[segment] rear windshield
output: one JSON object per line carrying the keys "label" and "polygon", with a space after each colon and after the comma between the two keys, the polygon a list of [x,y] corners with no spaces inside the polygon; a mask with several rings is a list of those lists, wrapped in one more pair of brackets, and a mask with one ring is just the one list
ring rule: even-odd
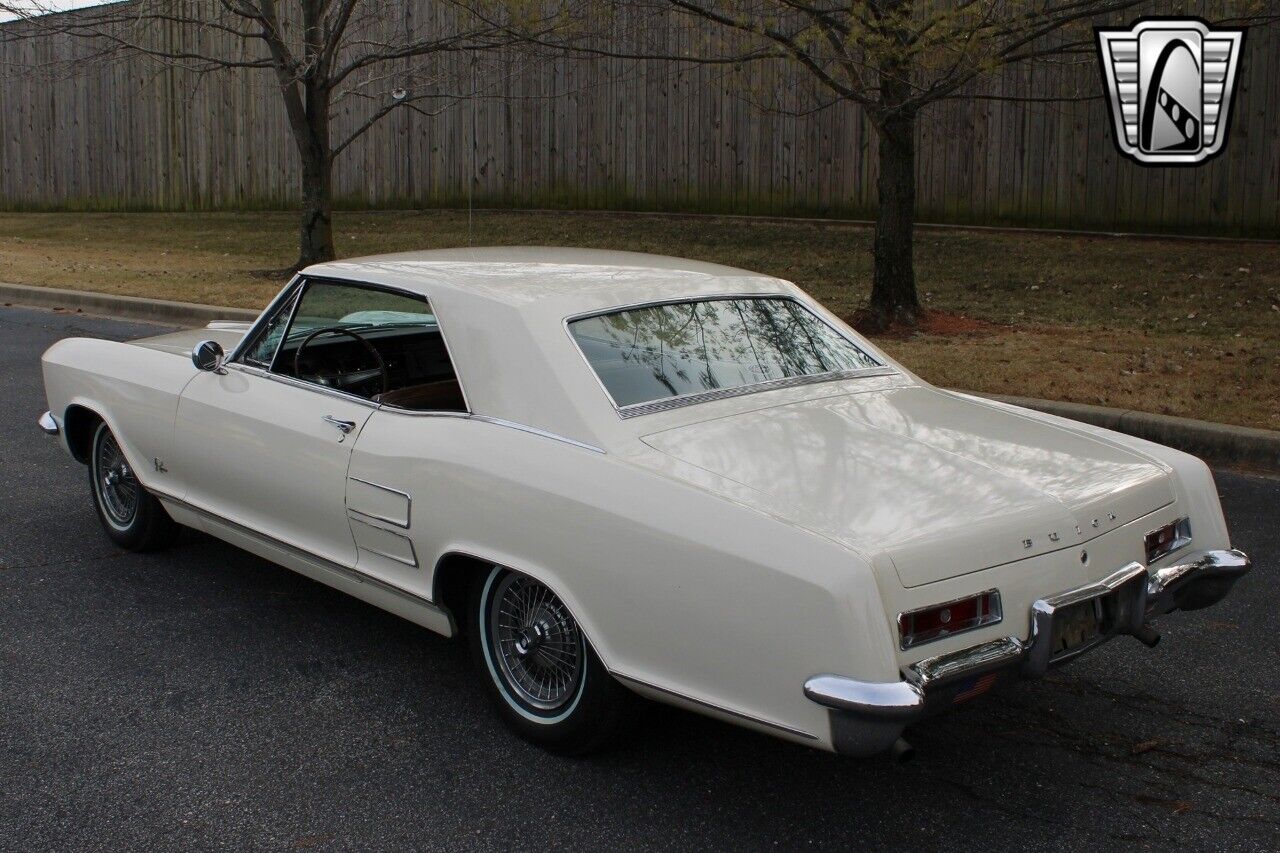
{"label": "rear windshield", "polygon": [[799,303],[787,298],[729,298],[655,305],[607,313],[570,322],[569,329],[595,372],[619,408],[696,394],[742,388],[769,382],[882,367],[881,363],[840,334]]}

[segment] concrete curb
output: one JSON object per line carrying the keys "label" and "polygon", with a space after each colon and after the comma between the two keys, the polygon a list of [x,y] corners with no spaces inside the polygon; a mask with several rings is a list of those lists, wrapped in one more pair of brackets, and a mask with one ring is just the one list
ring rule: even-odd
{"label": "concrete curb", "polygon": [[[988,225],[938,222],[916,222],[914,228],[926,231],[965,231],[983,233],[1137,240],[1237,244],[1259,244],[1274,245],[1280,241],[1272,238],[1145,232],[1082,230],[1043,227]],[[802,224],[822,226],[852,226],[862,228],[875,228],[875,220],[757,214],[711,213],[633,210],[583,210],[544,208],[499,208],[475,207],[471,213],[526,213],[544,215],[575,216],[602,215],[626,218],[657,218],[701,220],[721,219],[768,224]],[[415,211],[424,214],[434,212],[467,213],[467,208],[422,208]],[[404,210],[386,209],[363,212],[396,213]]]}
{"label": "concrete curb", "polygon": [[1063,417],[1131,435],[1182,450],[1215,462],[1242,463],[1280,472],[1280,432],[1130,410],[1111,408],[1092,405],[995,394],[976,394],[986,398]]}
{"label": "concrete curb", "polygon": [[213,320],[254,320],[260,312],[252,310],[146,298],[45,287],[0,283],[0,304],[4,303],[54,309],[184,326],[202,326]]}
{"label": "concrete curb", "polygon": [[[1215,462],[1242,463],[1280,472],[1280,432],[1100,406],[994,394],[977,394],[986,398],[1075,420],[1135,436],[1180,449]],[[0,284],[0,303],[51,308],[183,326],[202,326],[213,320],[254,320],[259,312],[252,310],[24,285]]]}

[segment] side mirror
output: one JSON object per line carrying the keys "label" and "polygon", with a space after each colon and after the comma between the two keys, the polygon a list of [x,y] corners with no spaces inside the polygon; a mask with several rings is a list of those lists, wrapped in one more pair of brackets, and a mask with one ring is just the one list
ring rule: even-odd
{"label": "side mirror", "polygon": [[224,351],[220,344],[212,340],[205,340],[198,343],[194,348],[191,354],[191,360],[198,370],[225,374],[226,370],[223,366],[225,355]]}

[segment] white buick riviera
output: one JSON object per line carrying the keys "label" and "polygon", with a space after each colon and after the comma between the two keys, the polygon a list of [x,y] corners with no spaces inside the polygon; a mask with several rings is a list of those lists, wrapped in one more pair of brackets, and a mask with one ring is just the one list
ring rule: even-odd
{"label": "white buick riviera", "polygon": [[907,751],[903,728],[1017,678],[1034,678],[1120,634],[1156,644],[1155,616],[1214,605],[1250,569],[1249,558],[1232,548],[1210,471],[1192,456],[1135,438],[929,386],[788,282],[734,268],[641,254],[566,249],[508,248],[407,253],[317,265],[297,276],[252,324],[226,323],[124,343],[92,339],[60,340],[42,358],[49,410],[40,425],[85,466],[105,534],[124,549],[155,549],[186,524],[448,636],[465,632],[501,716],[522,736],[563,753],[588,751],[627,726],[636,694],[848,756]]}

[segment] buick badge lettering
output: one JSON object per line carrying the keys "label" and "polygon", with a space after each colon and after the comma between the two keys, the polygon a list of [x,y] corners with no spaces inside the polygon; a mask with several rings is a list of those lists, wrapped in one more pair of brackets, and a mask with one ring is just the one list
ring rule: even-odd
{"label": "buick badge lettering", "polygon": [[1244,39],[1244,29],[1212,29],[1201,19],[1141,19],[1131,29],[1096,28],[1098,48],[1112,116],[1115,141],[1122,154],[1149,166],[1197,165],[1220,153],[1226,142],[1235,81]]}

